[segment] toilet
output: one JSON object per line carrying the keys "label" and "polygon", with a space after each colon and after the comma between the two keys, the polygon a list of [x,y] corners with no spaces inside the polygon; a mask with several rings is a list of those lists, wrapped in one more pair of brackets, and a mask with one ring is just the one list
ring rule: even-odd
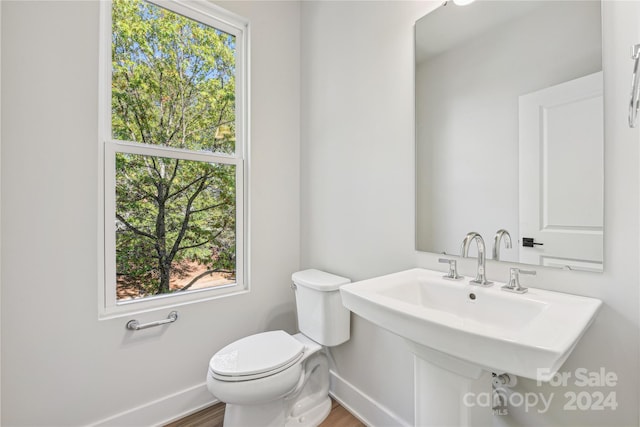
{"label": "toilet", "polygon": [[329,395],[329,363],[323,347],[336,346],[350,340],[350,313],[342,304],[338,287],[350,283],[349,279],[313,269],[293,273],[292,278],[300,333],[292,335],[280,330],[264,332],[239,339],[218,351],[210,360],[207,378],[207,389],[219,400],[226,403],[224,427],[316,427],[329,415],[331,407]]}

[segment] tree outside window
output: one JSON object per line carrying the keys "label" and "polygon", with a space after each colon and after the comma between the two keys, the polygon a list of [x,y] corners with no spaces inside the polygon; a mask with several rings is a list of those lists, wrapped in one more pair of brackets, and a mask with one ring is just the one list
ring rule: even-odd
{"label": "tree outside window", "polygon": [[237,201],[238,169],[236,143],[236,37],[217,29],[142,0],[114,0],[112,6],[111,132],[115,149],[115,218],[106,218],[115,221],[115,265],[117,301],[121,301],[206,287],[235,283],[237,255]]}

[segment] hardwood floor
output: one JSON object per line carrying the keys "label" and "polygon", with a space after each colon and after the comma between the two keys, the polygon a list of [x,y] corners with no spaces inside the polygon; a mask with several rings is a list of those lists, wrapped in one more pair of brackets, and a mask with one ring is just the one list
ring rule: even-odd
{"label": "hardwood floor", "polygon": [[[169,424],[164,427],[222,427],[224,415],[224,403],[217,404]],[[362,427],[366,426],[357,419],[344,408],[332,399],[332,408],[330,414],[319,427]]]}
{"label": "hardwood floor", "polygon": [[365,425],[356,418],[343,407],[334,400],[332,398],[332,407],[331,411],[329,415],[323,422],[319,427],[365,427]]}
{"label": "hardwood floor", "polygon": [[173,422],[164,427],[222,427],[223,423],[225,404],[221,402],[179,420]]}

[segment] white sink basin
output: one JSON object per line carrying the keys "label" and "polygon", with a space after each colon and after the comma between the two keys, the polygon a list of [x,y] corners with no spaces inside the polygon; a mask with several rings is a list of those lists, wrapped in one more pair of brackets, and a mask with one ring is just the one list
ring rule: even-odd
{"label": "white sink basin", "polygon": [[459,281],[443,280],[441,272],[418,268],[345,285],[340,290],[344,306],[356,314],[418,345],[411,348],[424,347],[433,354],[451,357],[488,371],[507,372],[524,377],[548,381],[562,365],[594,318],[602,302],[597,299],[529,288],[526,294],[516,294],[502,291],[500,282],[487,289],[468,284],[469,278]]}

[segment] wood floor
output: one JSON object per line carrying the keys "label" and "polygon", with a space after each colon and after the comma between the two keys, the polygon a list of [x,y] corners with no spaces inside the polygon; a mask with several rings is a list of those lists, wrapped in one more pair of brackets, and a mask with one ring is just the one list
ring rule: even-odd
{"label": "wood floor", "polygon": [[[224,403],[217,404],[169,424],[164,427],[222,427],[224,415]],[[365,425],[358,420],[339,404],[332,399],[332,409],[329,415],[319,427],[364,427]]]}
{"label": "wood floor", "polygon": [[332,398],[332,409],[329,415],[323,422],[319,427],[365,427],[365,425],[356,418],[343,407],[334,400]]}

